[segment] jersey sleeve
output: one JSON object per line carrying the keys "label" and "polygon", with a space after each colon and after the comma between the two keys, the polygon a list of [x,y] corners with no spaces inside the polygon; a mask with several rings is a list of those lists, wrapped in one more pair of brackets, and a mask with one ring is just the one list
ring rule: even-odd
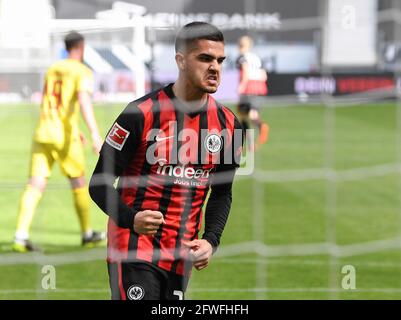
{"label": "jersey sleeve", "polygon": [[226,170],[235,169],[239,167],[240,165],[242,151],[245,135],[242,125],[236,117],[234,117],[234,126],[232,134],[228,144],[224,149],[222,156],[221,160],[222,159],[221,163],[217,167],[217,172],[221,169]]}
{"label": "jersey sleeve", "polygon": [[126,107],[113,124],[106,137],[105,143],[103,145],[100,154],[99,159],[89,184],[89,194],[94,201],[119,227],[124,228],[133,229],[136,211],[124,202],[117,191],[114,186],[116,179],[122,175],[125,169],[129,164],[142,140],[142,134],[144,122],[144,118],[142,113],[134,102]]}
{"label": "jersey sleeve", "polygon": [[[244,133],[241,124],[235,116],[234,121],[234,131],[232,137],[231,145],[225,152],[225,157],[228,157],[233,160],[228,163],[222,163],[216,166],[216,170],[213,174],[211,184],[211,191],[209,199],[207,203],[205,215],[205,229],[202,238],[208,241],[212,246],[214,251],[216,251],[219,245],[221,236],[225,227],[231,207],[232,199],[232,186],[236,170],[240,165]],[[227,154],[232,152],[232,155]]]}
{"label": "jersey sleeve", "polygon": [[239,69],[241,69],[243,64],[246,63],[246,60],[244,55],[241,55],[237,58],[236,63],[236,67]]}
{"label": "jersey sleeve", "polygon": [[142,136],[144,125],[144,116],[142,112],[138,107],[136,103],[133,102],[128,105],[118,117],[108,132],[101,150],[100,155],[113,162],[114,165],[124,169],[128,166],[142,140]]}
{"label": "jersey sleeve", "polygon": [[235,116],[234,121],[234,132],[233,136],[232,145],[233,147],[231,148],[232,152],[233,164],[236,169],[240,166],[242,153],[243,149],[244,140],[246,136],[246,134],[244,129],[238,119]]}
{"label": "jersey sleeve", "polygon": [[80,92],[87,92],[91,94],[93,93],[94,81],[92,72],[88,69],[83,69],[79,74],[77,81],[77,91]]}

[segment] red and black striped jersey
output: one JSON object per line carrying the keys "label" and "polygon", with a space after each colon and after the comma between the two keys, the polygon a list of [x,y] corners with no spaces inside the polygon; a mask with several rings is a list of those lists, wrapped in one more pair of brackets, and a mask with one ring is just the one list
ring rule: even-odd
{"label": "red and black striped jersey", "polygon": [[243,65],[246,64],[247,66],[247,78],[246,85],[240,93],[244,95],[254,95],[258,96],[265,95],[268,93],[267,83],[266,78],[267,80],[266,72],[263,68],[261,59],[255,54],[251,52],[248,52],[239,56],[236,62],[237,67],[240,72],[240,82],[243,78]]}
{"label": "red and black striped jersey", "polygon": [[[183,242],[197,239],[202,220],[202,209],[210,187],[217,179],[218,173],[236,169],[239,165],[243,134],[241,125],[232,112],[217,102],[209,95],[207,101],[203,107],[195,112],[188,112],[188,107],[175,98],[171,84],[164,88],[153,92],[146,96],[129,104],[118,117],[109,132],[101,151],[101,157],[122,169],[117,188],[124,203],[137,212],[144,210],[153,210],[162,212],[165,221],[154,236],[138,234],[131,228],[123,228],[110,218],[108,224],[108,261],[115,261],[121,258],[149,262],[161,268],[181,275],[188,274],[189,270],[185,264],[185,249]],[[107,161],[102,165],[108,166]]]}

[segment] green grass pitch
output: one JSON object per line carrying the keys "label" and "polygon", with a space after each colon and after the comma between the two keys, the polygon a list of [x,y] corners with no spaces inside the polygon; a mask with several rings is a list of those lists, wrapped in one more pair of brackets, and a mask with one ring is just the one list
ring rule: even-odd
{"label": "green grass pitch", "polygon": [[[199,272],[194,270],[187,294],[188,299],[401,299],[401,252],[396,240],[401,234],[401,179],[400,174],[379,166],[400,162],[401,133],[396,124],[397,112],[395,104],[382,103],[331,109],[320,106],[302,105],[263,109],[263,117],[268,120],[271,130],[269,143],[257,152],[255,166],[258,171],[294,171],[294,176],[297,170],[312,169],[319,170],[328,166],[338,170],[351,170],[363,167],[378,167],[377,174],[366,176],[364,171],[355,179],[334,182],[318,177],[308,180],[286,181],[239,178],[234,185],[232,210],[222,240],[222,247],[255,241],[275,249],[288,245],[297,249],[290,254],[279,253],[274,256],[267,256],[248,249],[235,254],[214,258],[209,267]],[[68,183],[56,166],[35,216],[31,233],[32,240],[44,248],[44,256],[37,256],[30,261],[22,254],[11,253],[11,248],[19,199],[26,182],[32,132],[36,122],[38,106],[29,105],[1,105],[0,110],[0,208],[0,299],[109,299],[107,272],[104,259],[83,261],[93,251],[81,249],[78,221],[74,211]],[[63,257],[78,257],[67,263],[56,264],[56,290],[41,290],[42,268],[46,258]],[[104,134],[124,105],[96,106],[96,116]],[[326,252],[308,252],[316,244],[325,246],[330,239],[343,248],[352,248],[351,253],[333,257]],[[340,285],[344,276],[340,269],[345,265],[353,265],[356,271],[356,290],[346,290]],[[93,228],[106,230],[106,216],[92,204]],[[92,172],[96,159],[87,145],[87,178]],[[390,239],[394,242],[379,242]]]}

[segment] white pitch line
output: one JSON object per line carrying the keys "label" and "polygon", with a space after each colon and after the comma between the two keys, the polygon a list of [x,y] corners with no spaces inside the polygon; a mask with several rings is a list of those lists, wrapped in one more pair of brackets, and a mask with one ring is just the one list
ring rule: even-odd
{"label": "white pitch line", "polygon": [[264,257],[304,256],[309,255],[320,255],[328,254],[337,257],[346,257],[376,252],[391,249],[401,248],[401,237],[395,237],[395,238],[366,242],[341,246],[323,242],[323,243],[298,244],[290,245],[268,245],[258,242],[248,242],[237,244],[228,245],[218,250],[216,254],[217,257],[223,257],[254,253]]}
{"label": "white pitch line", "polygon": [[[308,288],[304,287],[290,288],[268,288],[264,287],[256,288],[223,288],[220,287],[216,288],[189,288],[186,293],[205,292],[231,293],[234,292],[238,293],[257,292],[281,292],[285,293],[308,292],[331,292],[354,293],[372,292],[389,293],[401,293],[401,288],[368,288],[348,290],[338,288],[312,287]],[[88,293],[110,293],[109,289],[72,288],[74,289],[56,289],[50,290],[36,289],[10,289],[0,290],[0,294],[25,294],[30,293],[41,294],[64,293],[79,293],[83,292]]]}
{"label": "white pitch line", "polygon": [[19,294],[32,293],[41,294],[60,293],[77,293],[81,292],[92,293],[107,293],[111,291],[108,289],[96,289],[84,288],[80,289],[76,288],[78,289],[51,289],[47,290],[41,289],[10,289],[0,290],[0,294]]}
{"label": "white pitch line", "polygon": [[42,253],[38,252],[33,252],[21,254],[22,253],[15,253],[5,254],[1,255],[0,265],[7,265],[30,264],[37,264],[44,265],[48,264],[55,265],[62,265],[79,263],[84,262],[89,262],[102,260],[106,260],[106,248],[104,247],[87,250],[83,250],[65,253],[46,255]]}
{"label": "white pitch line", "polygon": [[271,96],[261,97],[259,100],[259,104],[263,109],[284,108],[316,107],[321,108],[325,107],[332,108],[345,108],[354,107],[358,105],[363,105],[363,107],[377,107],[377,104],[384,104],[383,99],[390,98],[396,96],[397,92],[392,89],[382,90],[384,89],[376,89],[363,92],[334,97],[333,96],[311,95],[308,96],[306,101],[302,101],[303,97],[296,95],[289,95]]}
{"label": "white pitch line", "polygon": [[401,292],[401,288],[370,288],[349,290],[341,289],[320,287],[308,288],[268,288],[263,287],[259,288],[200,288],[188,289],[189,292],[283,292],[287,293],[296,292],[341,292],[345,293],[366,292],[377,292],[388,293]]}
{"label": "white pitch line", "polygon": [[[330,180],[339,182],[346,181],[351,181],[362,180],[367,178],[384,176],[392,174],[401,174],[401,163],[389,163],[387,164],[377,165],[341,170],[335,170],[324,168],[315,168],[295,170],[274,170],[276,171],[268,170],[256,169],[252,176],[238,176],[237,179],[255,179],[260,182],[275,183],[296,182],[320,180]],[[0,189],[4,189],[8,190],[15,189],[20,189],[25,186],[25,182],[23,183],[13,181],[5,182],[0,182]],[[47,187],[47,189],[56,190],[66,190],[70,188],[69,185],[64,182],[51,182]]]}
{"label": "white pitch line", "polygon": [[[299,259],[293,260],[282,258],[274,258],[256,259],[248,259],[226,258],[216,258],[213,263],[234,264],[254,264],[259,263],[267,265],[282,265],[280,264],[289,265],[303,265],[322,266],[326,266],[331,263],[329,258],[325,260],[321,259],[315,259],[311,260]],[[398,263],[386,262],[364,261],[352,261],[346,264],[352,264],[357,267],[386,268],[401,268],[401,261]],[[337,261],[337,265],[342,265],[346,263],[345,261]]]}
{"label": "white pitch line", "polygon": [[396,173],[401,173],[401,163],[388,163],[390,164],[385,164],[342,170],[334,170],[322,168],[298,170],[294,170],[272,171],[256,169],[255,171],[254,178],[262,182],[276,183],[287,182],[301,181],[324,180],[330,180],[339,182],[344,181],[351,181],[360,180],[373,177],[378,177]]}
{"label": "white pitch line", "polygon": [[[397,249],[401,247],[401,237],[394,238],[339,246],[327,243],[312,243],[288,245],[268,245],[258,242],[246,242],[233,244],[220,247],[215,255],[216,259],[220,258],[233,257],[245,254],[256,254],[262,257],[282,257],[299,256],[322,255],[331,255],[337,257],[348,257],[378,252],[390,249]],[[101,260],[105,260],[106,256],[106,247],[88,250],[48,255],[41,253],[28,253],[24,254],[16,253],[5,254],[1,255],[0,265],[36,264],[45,265],[43,264],[59,265],[72,264],[84,262],[89,262]]]}

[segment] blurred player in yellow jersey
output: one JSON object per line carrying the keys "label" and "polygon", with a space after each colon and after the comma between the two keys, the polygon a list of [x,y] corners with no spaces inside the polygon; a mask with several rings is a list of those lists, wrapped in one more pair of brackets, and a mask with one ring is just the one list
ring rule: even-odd
{"label": "blurred player in yellow jersey", "polygon": [[35,130],[33,141],[28,184],[21,198],[19,209],[13,250],[21,252],[33,251],[37,249],[29,239],[29,231],[35,210],[45,188],[54,163],[58,162],[63,173],[70,181],[73,194],[74,204],[78,215],[82,233],[82,245],[90,246],[104,239],[106,235],[102,232],[91,231],[89,205],[90,201],[84,176],[84,165],[83,138],[78,125],[80,111],[91,134],[93,151],[98,153],[103,143],[95,119],[91,99],[91,95],[93,88],[93,76],[91,70],[83,64],[84,46],[84,39],[82,35],[73,31],[65,36],[65,43],[69,58],[54,63],[46,73],[39,121]]}

